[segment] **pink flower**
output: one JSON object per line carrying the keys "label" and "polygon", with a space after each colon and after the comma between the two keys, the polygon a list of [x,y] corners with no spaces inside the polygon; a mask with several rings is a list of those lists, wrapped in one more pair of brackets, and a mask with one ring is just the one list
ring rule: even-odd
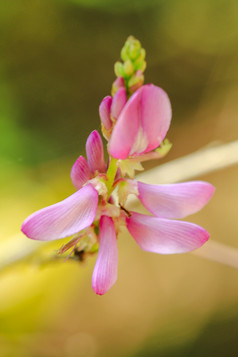
{"label": "pink flower", "polygon": [[137,156],[151,151],[157,148],[163,140],[169,128],[172,114],[170,102],[166,93],[160,88],[151,84],[145,85],[138,89],[131,97],[123,108],[118,118],[109,141],[108,151],[114,158],[126,160],[129,157]]}
{"label": "pink flower", "polygon": [[[214,187],[206,182],[198,181],[166,185],[151,185],[123,178],[127,172],[133,178],[134,168],[138,169],[141,161],[162,143],[169,128],[171,119],[171,108],[168,96],[162,89],[153,85],[145,85],[140,88],[126,102],[126,90],[122,85],[113,97],[105,97],[100,106],[99,110],[105,137],[109,137],[108,150],[110,154],[108,169],[105,162],[102,139],[96,130],[89,135],[86,144],[87,161],[82,155],[77,159],[71,170],[71,179],[77,191],[63,201],[42,209],[34,213],[25,220],[22,226],[22,232],[28,237],[32,239],[47,241],[73,236],[71,241],[61,249],[62,253],[73,247],[73,251],[89,253],[94,252],[93,247],[99,243],[98,255],[92,278],[92,287],[96,294],[103,295],[113,286],[117,279],[118,254],[117,247],[117,239],[121,226],[126,226],[128,230],[136,242],[143,250],[161,254],[173,254],[189,252],[202,246],[209,238],[208,231],[195,224],[177,220],[199,211],[210,199],[214,191]],[[152,215],[146,215],[134,212],[129,212],[126,208],[127,199],[130,194],[136,195],[144,206]]]}

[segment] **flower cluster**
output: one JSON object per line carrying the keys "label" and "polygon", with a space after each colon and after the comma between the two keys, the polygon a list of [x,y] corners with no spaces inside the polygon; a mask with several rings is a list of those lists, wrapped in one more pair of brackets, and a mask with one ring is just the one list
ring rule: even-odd
{"label": "flower cluster", "polygon": [[[108,142],[107,147],[109,158],[106,164],[104,157],[103,143],[99,133],[95,130],[89,136],[86,143],[86,150],[87,160],[82,156],[77,159],[71,170],[71,180],[77,191],[63,201],[42,209],[29,216],[22,225],[22,231],[27,237],[38,240],[48,241],[72,236],[71,240],[59,250],[60,255],[68,250],[82,258],[86,254],[98,252],[96,264],[93,272],[92,283],[93,290],[100,295],[105,294],[117,280],[117,269],[118,263],[117,240],[121,227],[125,226],[140,247],[146,251],[162,254],[172,254],[189,252],[203,245],[209,237],[208,231],[195,224],[177,220],[199,211],[210,199],[214,191],[214,187],[208,183],[200,181],[163,185],[150,185],[134,180],[135,170],[143,170],[142,161],[163,157],[167,153],[171,145],[164,140],[170,125],[172,114],[169,98],[163,89],[151,84],[144,85],[145,51],[136,39],[129,37],[121,52],[122,62],[117,62],[115,66],[115,72],[117,76],[112,88],[112,95],[104,98],[100,104],[99,111],[103,135]],[[142,204],[150,214],[146,215],[127,210],[127,199],[130,194],[136,195]]]}

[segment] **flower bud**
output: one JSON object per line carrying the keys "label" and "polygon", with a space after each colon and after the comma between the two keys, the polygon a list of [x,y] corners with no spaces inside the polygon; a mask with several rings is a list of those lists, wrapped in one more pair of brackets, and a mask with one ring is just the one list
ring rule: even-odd
{"label": "flower bud", "polygon": [[142,72],[143,71],[138,70],[130,79],[128,83],[129,92],[132,93],[134,93],[137,89],[143,85],[144,81],[144,76]]}
{"label": "flower bud", "polygon": [[102,125],[103,125],[106,130],[109,130],[112,126],[112,121],[110,115],[111,112],[112,98],[111,96],[106,96],[102,101],[99,107],[99,113]]}
{"label": "flower bud", "polygon": [[130,59],[126,60],[123,66],[124,70],[125,73],[127,77],[131,76],[134,72],[134,67],[131,61],[129,60]]}
{"label": "flower bud", "polygon": [[92,173],[94,173],[97,171],[101,173],[103,173],[106,171],[106,167],[104,157],[104,153],[102,140],[100,135],[95,129],[89,136],[86,143],[86,151],[88,162],[89,167]]}
{"label": "flower bud", "polygon": [[112,89],[112,96],[114,96],[117,91],[122,87],[126,88],[125,87],[125,82],[124,78],[120,76],[121,77],[117,77],[115,81],[113,82]]}
{"label": "flower bud", "polygon": [[145,69],[145,56],[146,54],[144,49],[141,49],[140,54],[136,60],[135,62],[134,60],[134,68],[137,70],[141,70],[143,72]]}
{"label": "flower bud", "polygon": [[142,50],[140,42],[131,36],[128,40],[130,39],[129,53],[129,57],[133,60],[135,60],[139,55],[141,50]]}
{"label": "flower bud", "polygon": [[123,64],[121,62],[117,61],[114,66],[114,70],[117,77],[121,77],[119,76],[125,77],[125,73]]}
{"label": "flower bud", "polygon": [[120,88],[117,92],[113,98],[111,108],[111,115],[113,119],[118,119],[119,116],[123,108],[127,101],[127,97],[126,90],[125,88]]}
{"label": "flower bud", "polygon": [[[144,49],[141,46],[140,42],[132,36],[129,36],[123,47],[121,51],[121,55],[122,63],[117,61],[114,68],[116,76],[124,79],[124,85],[128,94],[134,93],[137,89],[143,85],[144,81],[143,73],[146,67],[146,63],[145,59],[146,53]],[[119,88],[115,81],[112,87],[112,96],[114,96]]]}
{"label": "flower bud", "polygon": [[125,46],[124,46],[121,51],[121,58],[124,62],[125,61],[128,59],[128,48]]}

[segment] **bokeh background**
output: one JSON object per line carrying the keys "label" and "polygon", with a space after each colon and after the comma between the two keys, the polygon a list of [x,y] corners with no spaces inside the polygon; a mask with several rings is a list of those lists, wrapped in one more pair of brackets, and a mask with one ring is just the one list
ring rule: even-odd
{"label": "bokeh background", "polygon": [[[0,239],[1,247],[15,239],[16,243],[10,246],[10,250],[21,250],[21,241],[28,239],[19,233],[22,221],[32,212],[63,199],[74,192],[69,175],[71,167],[78,156],[85,153],[85,141],[91,130],[99,128],[98,106],[102,98],[109,94],[114,77],[113,66],[128,35],[133,35],[139,39],[147,52],[146,83],[152,82],[164,88],[171,98],[173,109],[173,121],[168,136],[174,147],[161,163],[190,153],[200,148],[218,143],[224,143],[237,139],[238,127],[238,2],[234,0],[172,0],[168,1],[150,0],[11,0],[0,2],[0,41],[1,45],[0,66],[0,218]],[[20,264],[13,264],[0,272],[0,357],[94,357],[217,356],[236,357],[238,353],[238,270],[191,255],[163,256],[143,252],[126,233],[119,238],[119,278],[117,284],[103,297],[96,296],[91,289],[91,278],[96,256],[83,263],[51,259],[62,244],[62,240],[49,245]],[[237,197],[237,166],[198,178],[212,182],[216,187],[216,196],[202,212],[191,217],[192,221],[205,227],[212,234],[210,238],[238,249]],[[9,253],[1,248],[2,257]]]}

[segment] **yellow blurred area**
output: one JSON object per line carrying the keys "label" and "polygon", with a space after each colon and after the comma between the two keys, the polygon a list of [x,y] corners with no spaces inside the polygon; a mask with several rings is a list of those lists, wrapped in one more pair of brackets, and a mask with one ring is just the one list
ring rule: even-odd
{"label": "yellow blurred area", "polygon": [[[0,164],[1,168],[0,187],[0,248],[0,268],[13,251],[21,253],[21,248],[30,249],[35,244],[20,233],[21,222],[32,212],[61,200],[74,192],[70,179],[70,170],[77,157],[85,152],[84,146],[88,134],[94,129],[99,129],[98,106],[103,96],[108,95],[114,78],[113,65],[127,36],[131,34],[139,38],[147,52],[146,82],[152,82],[164,88],[170,96],[173,109],[173,120],[168,136],[174,146],[168,156],[160,162],[147,163],[146,168],[174,159],[210,145],[236,140],[238,131],[238,70],[238,6],[236,1],[209,0],[197,2],[186,0],[136,2],[83,0],[65,1],[14,1],[0,3],[0,29],[3,47],[0,62]],[[118,282],[104,297],[96,296],[91,288],[91,277],[96,257],[90,257],[83,263],[73,260],[64,261],[57,256],[57,251],[68,239],[39,245],[39,250],[16,264],[10,261],[5,269],[0,270],[0,357],[7,357],[142,357],[219,356],[236,357],[238,348],[238,270],[189,254],[164,256],[143,252],[125,231],[119,238],[119,265]],[[214,198],[202,211],[187,219],[204,227],[210,232],[212,240],[238,248],[237,187],[238,168],[234,166],[199,178],[210,182],[217,187]]]}

